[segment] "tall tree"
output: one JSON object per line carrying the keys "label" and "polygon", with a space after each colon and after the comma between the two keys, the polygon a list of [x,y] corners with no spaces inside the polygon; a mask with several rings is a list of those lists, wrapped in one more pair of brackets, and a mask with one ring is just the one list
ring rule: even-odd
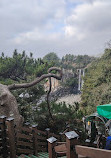
{"label": "tall tree", "polygon": [[50,53],[49,53],[45,56],[43,57],[43,61],[48,62],[52,63],[51,62],[55,65],[53,66],[58,66],[59,64],[60,59],[59,58],[56,53],[52,52]]}

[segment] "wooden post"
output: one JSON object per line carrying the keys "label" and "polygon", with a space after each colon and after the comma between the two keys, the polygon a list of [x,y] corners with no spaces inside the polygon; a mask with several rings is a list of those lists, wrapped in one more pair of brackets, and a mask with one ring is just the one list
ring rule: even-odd
{"label": "wooden post", "polygon": [[50,132],[50,128],[47,128],[45,129],[47,133],[47,140],[49,138]]}
{"label": "wooden post", "polygon": [[34,154],[36,156],[38,156],[38,148],[37,135],[36,131],[37,129],[37,125],[32,125],[32,128],[33,140]]}
{"label": "wooden post", "polygon": [[59,133],[60,137],[60,143],[62,141],[62,137],[63,133],[61,132]]}
{"label": "wooden post", "polygon": [[75,145],[77,144],[77,140],[78,134],[76,132],[72,131],[65,133],[66,137],[66,141],[67,151],[66,156],[67,154],[67,158],[77,158],[77,156],[75,150]]}
{"label": "wooden post", "polygon": [[0,121],[1,127],[0,125],[1,132],[2,146],[2,156],[3,158],[7,158],[8,156],[7,142],[6,135],[6,127],[5,123],[6,119],[6,116],[2,116],[0,117]]}
{"label": "wooden post", "polygon": [[74,139],[70,139],[66,138],[67,152],[67,158],[77,158],[77,156],[75,152],[75,146],[77,142],[76,139],[72,138]]}
{"label": "wooden post", "polygon": [[49,158],[55,158],[56,157],[55,153],[54,148],[56,144],[57,139],[53,137],[49,137],[51,138],[47,139],[48,143],[48,148]]}
{"label": "wooden post", "polygon": [[[45,129],[47,134],[47,140],[50,136],[50,128],[47,128]],[[48,151],[48,142],[47,144],[47,153]]]}
{"label": "wooden post", "polygon": [[8,118],[6,122],[8,135],[9,141],[10,157],[11,158],[16,158],[16,151],[15,140],[15,136],[14,123],[14,118]]}

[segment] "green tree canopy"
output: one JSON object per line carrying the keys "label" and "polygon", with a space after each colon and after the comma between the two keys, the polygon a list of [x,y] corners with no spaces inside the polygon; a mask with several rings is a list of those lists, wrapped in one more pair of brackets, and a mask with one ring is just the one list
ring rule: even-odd
{"label": "green tree canopy", "polygon": [[43,61],[51,63],[52,62],[55,66],[59,65],[59,62],[60,60],[56,53],[52,52],[50,53],[49,53],[43,57]]}

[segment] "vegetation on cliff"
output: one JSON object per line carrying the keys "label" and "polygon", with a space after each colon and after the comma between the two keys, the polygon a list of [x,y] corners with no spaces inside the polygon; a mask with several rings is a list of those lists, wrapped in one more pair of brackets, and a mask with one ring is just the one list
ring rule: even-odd
{"label": "vegetation on cliff", "polygon": [[106,104],[111,103],[111,49],[105,49],[105,51],[102,57],[99,58],[90,65],[86,70],[84,81],[84,83],[82,95],[82,107],[85,107],[82,109],[85,109],[87,113],[90,113],[95,111],[96,110],[96,106]]}

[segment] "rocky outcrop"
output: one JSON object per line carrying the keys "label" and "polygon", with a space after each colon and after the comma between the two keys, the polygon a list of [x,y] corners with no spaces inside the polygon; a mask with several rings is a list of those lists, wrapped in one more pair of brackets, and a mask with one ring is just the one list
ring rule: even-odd
{"label": "rocky outcrop", "polygon": [[0,84],[0,115],[4,115],[8,117],[14,117],[15,119],[15,124],[18,126],[21,124],[23,119],[19,113],[18,107],[16,99],[9,90],[8,87],[8,86]]}

